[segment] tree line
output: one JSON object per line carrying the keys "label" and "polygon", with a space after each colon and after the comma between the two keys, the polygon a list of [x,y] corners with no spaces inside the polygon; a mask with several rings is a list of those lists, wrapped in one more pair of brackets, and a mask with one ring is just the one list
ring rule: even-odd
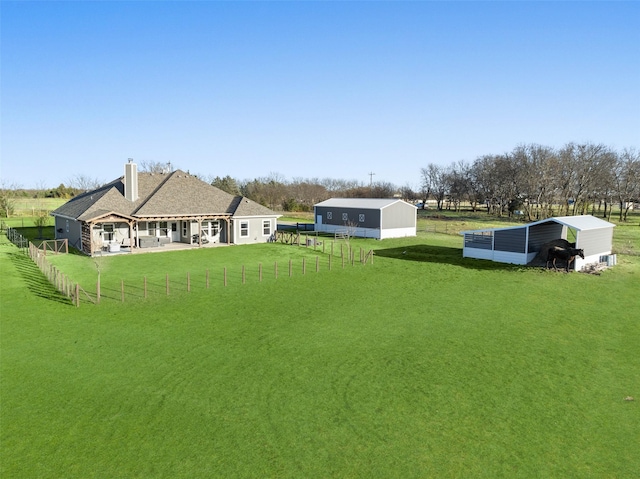
{"label": "tree line", "polygon": [[[463,205],[469,205],[474,212],[484,208],[488,214],[499,216],[521,213],[530,221],[543,219],[557,213],[569,215],[591,213],[610,218],[613,206],[618,208],[620,221],[625,221],[632,204],[640,202],[640,152],[633,147],[617,151],[602,144],[586,143],[569,143],[558,149],[538,144],[519,145],[507,153],[482,155],[472,161],[463,160],[447,165],[431,163],[420,170],[420,184],[417,190],[409,186],[398,186],[388,182],[377,182],[366,185],[353,180],[325,178],[296,178],[288,180],[276,172],[256,179],[240,180],[230,177],[194,175],[232,195],[243,195],[276,211],[312,211],[315,204],[332,197],[369,198],[398,197],[425,207],[428,201],[433,202],[438,210],[449,209],[460,210]],[[100,181],[80,175],[69,179],[69,187],[62,184],[53,189],[22,190],[3,187],[0,191],[0,214],[7,215],[11,210],[11,197],[21,195],[69,198],[77,194],[100,186]],[[139,166],[139,171],[152,172],[170,171],[173,165],[144,160]]]}
{"label": "tree line", "polygon": [[488,213],[499,216],[522,212],[529,221],[543,219],[553,215],[554,210],[564,215],[587,214],[598,214],[610,219],[613,206],[617,206],[620,220],[625,221],[632,205],[640,200],[640,153],[634,148],[628,148],[618,151],[601,144],[583,143],[569,143],[558,149],[536,144],[520,145],[508,153],[480,156],[472,162],[461,161],[448,166],[441,166],[432,163],[421,169],[422,187],[422,197],[435,200],[439,210],[445,207],[459,209],[462,203],[469,203],[472,209],[485,208]]}
{"label": "tree line", "polygon": [[449,209],[460,210],[463,205],[469,205],[474,212],[484,208],[489,215],[502,216],[520,213],[529,221],[543,219],[558,213],[566,215],[585,214],[597,214],[610,219],[614,206],[618,208],[619,220],[625,221],[634,203],[640,202],[640,152],[633,147],[617,151],[602,144],[586,143],[569,143],[558,149],[538,144],[519,145],[508,153],[483,155],[472,161],[462,160],[449,165],[430,163],[421,169],[420,186],[417,191],[409,186],[399,187],[385,181],[366,185],[352,181],[329,179],[306,179],[298,178],[288,181],[276,173],[264,178],[240,181],[227,176],[210,178],[211,184],[234,195],[243,195],[273,209],[284,211],[312,211],[314,204],[332,197],[373,197],[378,198],[399,197],[413,203],[419,203],[423,209],[429,200],[433,202],[438,210]]}

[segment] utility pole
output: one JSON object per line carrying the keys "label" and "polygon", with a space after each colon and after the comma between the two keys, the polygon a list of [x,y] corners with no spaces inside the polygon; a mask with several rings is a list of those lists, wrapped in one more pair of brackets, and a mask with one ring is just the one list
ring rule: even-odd
{"label": "utility pole", "polygon": [[374,172],[369,172],[371,173],[368,173],[370,177],[370,188],[372,185],[372,179],[375,174]]}

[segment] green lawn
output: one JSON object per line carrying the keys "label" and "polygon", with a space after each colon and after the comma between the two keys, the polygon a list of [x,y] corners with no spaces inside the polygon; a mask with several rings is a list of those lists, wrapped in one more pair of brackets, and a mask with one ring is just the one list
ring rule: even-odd
{"label": "green lawn", "polygon": [[[415,239],[352,241],[354,248],[377,249],[374,264],[341,267],[337,259],[329,272],[327,252],[278,244],[227,247],[171,253],[129,255],[92,260],[79,255],[57,256],[51,260],[82,284],[95,284],[98,267],[107,292],[100,306],[85,302],[77,309],[56,294],[26,257],[0,237],[1,292],[0,477],[287,478],[330,477],[376,478],[449,477],[635,477],[639,469],[640,327],[638,323],[640,261],[634,254],[619,255],[618,266],[599,275],[569,274],[461,258],[461,237],[423,232]],[[138,290],[120,303],[120,280],[131,289],[145,276],[157,287],[145,301]],[[167,297],[163,289],[165,277],[183,278],[192,276],[192,291],[176,286]],[[640,238],[631,228],[617,247],[628,240],[633,254]],[[229,286],[223,287],[219,274],[227,266]],[[219,279],[206,288],[205,271]],[[263,263],[265,278],[258,282],[257,264]],[[276,260],[280,264],[278,280],[271,274]],[[288,277],[287,261],[294,263],[294,276]],[[315,256],[321,256],[320,273],[315,273]],[[246,285],[241,282],[240,267],[247,269]],[[302,257],[307,263],[306,275],[301,272]]]}

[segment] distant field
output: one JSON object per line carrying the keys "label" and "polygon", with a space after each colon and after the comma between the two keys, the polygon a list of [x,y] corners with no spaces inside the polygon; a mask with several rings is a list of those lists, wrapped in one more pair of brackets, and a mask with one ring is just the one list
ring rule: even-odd
{"label": "distant field", "polygon": [[[616,249],[628,244],[631,254],[620,254],[619,265],[600,276],[562,273],[462,258],[460,236],[422,231],[417,238],[378,241],[352,240],[351,247],[376,250],[373,264],[328,268],[328,253],[279,243],[91,259],[80,255],[52,256],[54,264],[86,285],[95,284],[98,269],[107,292],[100,306],[85,302],[77,309],[54,293],[31,262],[0,236],[1,350],[0,477],[7,477],[290,478],[309,477],[396,478],[441,477],[634,477],[639,469],[640,413],[640,325],[636,319],[640,284],[640,227],[616,228]],[[452,229],[473,229],[485,223],[483,217],[427,221],[422,229],[447,223]],[[167,297],[163,288],[165,276],[183,279],[192,275],[191,293],[178,286]],[[157,289],[146,301],[140,296],[142,275]],[[272,273],[273,263],[286,264],[295,264],[291,278],[283,267],[277,280]],[[139,288],[121,304],[119,293],[121,283]],[[207,290],[204,280],[206,269],[217,278]],[[220,274],[225,266],[230,273],[228,287],[223,286]],[[271,274],[258,281],[258,263]],[[241,284],[241,265],[247,265],[247,282]],[[315,256],[320,258],[320,271],[315,273]],[[303,275],[302,258],[308,266]]]}
{"label": "distant field", "polygon": [[42,211],[52,211],[68,201],[68,199],[52,198],[17,198],[13,200],[15,211],[14,216],[33,216],[35,212]]}

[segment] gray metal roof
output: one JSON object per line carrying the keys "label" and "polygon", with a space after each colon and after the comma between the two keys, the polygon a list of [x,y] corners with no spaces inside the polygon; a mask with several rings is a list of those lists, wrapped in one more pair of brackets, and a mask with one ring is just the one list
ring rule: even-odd
{"label": "gray metal roof", "polygon": [[578,215],[576,216],[569,216],[553,217],[522,225],[498,228],[489,228],[474,230],[461,231],[460,234],[491,231],[515,229],[520,228],[527,228],[532,226],[549,222],[555,222],[574,229],[580,231],[615,227],[615,224],[606,221],[595,217],[591,215]]}
{"label": "gray metal roof", "polygon": [[407,203],[400,199],[394,198],[389,199],[377,198],[331,198],[316,204],[315,206],[328,207],[344,207],[349,208],[372,209],[382,209],[394,203],[401,202],[406,204],[415,208],[414,206]]}

